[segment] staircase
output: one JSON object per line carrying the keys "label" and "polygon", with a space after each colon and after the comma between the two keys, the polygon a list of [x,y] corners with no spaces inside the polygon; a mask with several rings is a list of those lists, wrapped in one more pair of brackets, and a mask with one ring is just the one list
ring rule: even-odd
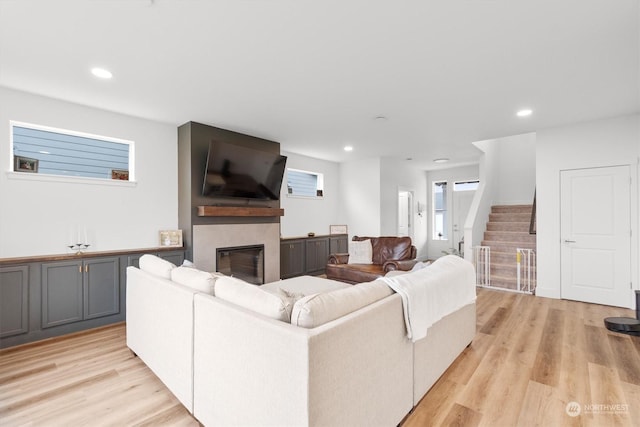
{"label": "staircase", "polygon": [[[481,245],[490,247],[490,286],[508,289],[517,289],[517,248],[536,250],[536,236],[529,233],[533,205],[498,205],[492,207],[483,240]],[[531,267],[535,278],[535,263]],[[535,280],[532,284],[535,290]]]}

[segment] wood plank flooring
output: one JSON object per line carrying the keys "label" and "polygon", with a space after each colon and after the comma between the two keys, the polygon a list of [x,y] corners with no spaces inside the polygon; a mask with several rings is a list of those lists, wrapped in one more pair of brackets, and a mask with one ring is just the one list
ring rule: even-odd
{"label": "wood plank flooring", "polygon": [[[476,338],[434,386],[404,422],[403,427],[436,426],[640,426],[640,338],[609,332],[603,327],[603,318],[611,316],[635,316],[631,310],[482,289],[478,289]],[[0,426],[195,426],[199,424],[144,364],[126,348],[124,323],[49,341],[0,351]],[[580,414],[574,417],[568,415],[566,406],[575,401]]]}

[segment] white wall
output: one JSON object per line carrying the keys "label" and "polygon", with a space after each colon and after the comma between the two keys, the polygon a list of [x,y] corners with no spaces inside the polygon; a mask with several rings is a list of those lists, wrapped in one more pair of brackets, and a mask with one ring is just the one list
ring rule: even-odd
{"label": "white wall", "polygon": [[[453,211],[453,199],[452,195],[454,182],[468,180],[476,180],[480,178],[479,169],[479,165],[472,165],[461,167],[437,170],[427,172],[427,195],[428,199],[427,208],[428,214],[427,219],[428,241],[427,248],[428,258],[434,259],[443,256],[442,251],[446,251],[452,248],[458,248],[458,242],[452,242],[453,228],[450,216]],[[447,198],[447,212],[449,213],[448,226],[448,232],[449,240],[433,240],[433,183],[438,181],[448,181],[447,189],[448,193]]]}
{"label": "white wall", "polygon": [[[398,234],[398,190],[412,191],[414,196],[413,223],[414,227],[412,240],[418,251],[417,259],[427,259],[427,215],[426,211],[427,201],[426,172],[416,167],[413,167],[409,161],[386,158],[382,158],[381,163],[380,196],[381,204],[380,208],[381,216],[381,235],[387,235],[394,236]],[[422,216],[417,216],[417,203],[426,209]]]}
{"label": "white wall", "polygon": [[[86,227],[91,250],[97,251],[152,247],[158,245],[158,230],[177,228],[177,131],[175,126],[153,122],[0,87],[0,224],[0,258],[68,253],[69,231],[76,226]],[[135,142],[136,186],[90,184],[86,179],[75,182],[55,182],[48,180],[21,179],[9,171],[12,154],[9,150],[11,120],[131,140]]]}
{"label": "white wall", "polygon": [[[537,133],[536,167],[537,171],[537,228],[538,276],[537,295],[547,297],[560,298],[560,279],[561,275],[560,262],[561,239],[560,228],[560,170],[620,165],[631,165],[633,179],[632,188],[632,224],[638,224],[638,200],[637,167],[640,148],[638,142],[640,138],[640,115],[630,115],[609,119],[582,123],[569,126],[543,130]],[[634,289],[638,289],[638,229],[633,230],[631,254]]]}
{"label": "white wall", "polygon": [[497,193],[493,204],[532,204],[535,189],[536,173],[536,164],[535,160],[536,152],[536,133],[529,133],[495,140],[497,144],[496,154],[497,158],[495,164],[497,177]]}
{"label": "white wall", "polygon": [[320,199],[315,199],[287,196],[286,175],[282,186],[280,205],[284,210],[285,214],[281,219],[281,236],[288,237],[306,236],[309,232],[313,232],[317,235],[329,234],[329,225],[338,224],[338,209],[340,198],[339,173],[339,164],[283,151],[283,155],[287,156],[287,168],[291,168],[324,174],[324,196]]}
{"label": "white wall", "polygon": [[340,195],[338,223],[347,224],[350,238],[355,235],[366,236],[379,236],[381,231],[380,190],[380,158],[374,158],[341,163],[339,167],[340,173]]}

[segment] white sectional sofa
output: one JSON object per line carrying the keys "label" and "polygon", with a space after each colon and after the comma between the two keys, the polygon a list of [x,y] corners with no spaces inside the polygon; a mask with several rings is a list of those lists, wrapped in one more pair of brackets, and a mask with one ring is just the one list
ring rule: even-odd
{"label": "white sectional sofa", "polygon": [[438,261],[428,268],[407,274],[406,280],[421,283],[466,289],[456,307],[432,322],[423,338],[415,341],[407,338],[409,316],[405,316],[403,296],[393,291],[384,280],[354,285],[308,276],[275,282],[260,286],[250,285],[236,279],[203,272],[187,267],[176,267],[149,254],[140,259],[140,268],[127,267],[127,344],[152,370],[199,421],[208,426],[255,426],[266,425],[289,426],[395,426],[406,416],[447,368],[472,340],[476,332],[474,268],[461,258]]}

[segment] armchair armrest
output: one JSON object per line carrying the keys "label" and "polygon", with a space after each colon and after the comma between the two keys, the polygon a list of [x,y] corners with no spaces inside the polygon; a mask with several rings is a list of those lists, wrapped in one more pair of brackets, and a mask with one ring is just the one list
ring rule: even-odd
{"label": "armchair armrest", "polygon": [[412,269],[417,262],[417,260],[414,259],[410,260],[392,260],[386,261],[383,265],[383,270],[386,272],[398,270],[404,271],[408,271]]}
{"label": "armchair armrest", "polygon": [[348,263],[349,255],[348,253],[338,253],[334,254],[330,254],[328,260],[328,264],[346,264]]}

